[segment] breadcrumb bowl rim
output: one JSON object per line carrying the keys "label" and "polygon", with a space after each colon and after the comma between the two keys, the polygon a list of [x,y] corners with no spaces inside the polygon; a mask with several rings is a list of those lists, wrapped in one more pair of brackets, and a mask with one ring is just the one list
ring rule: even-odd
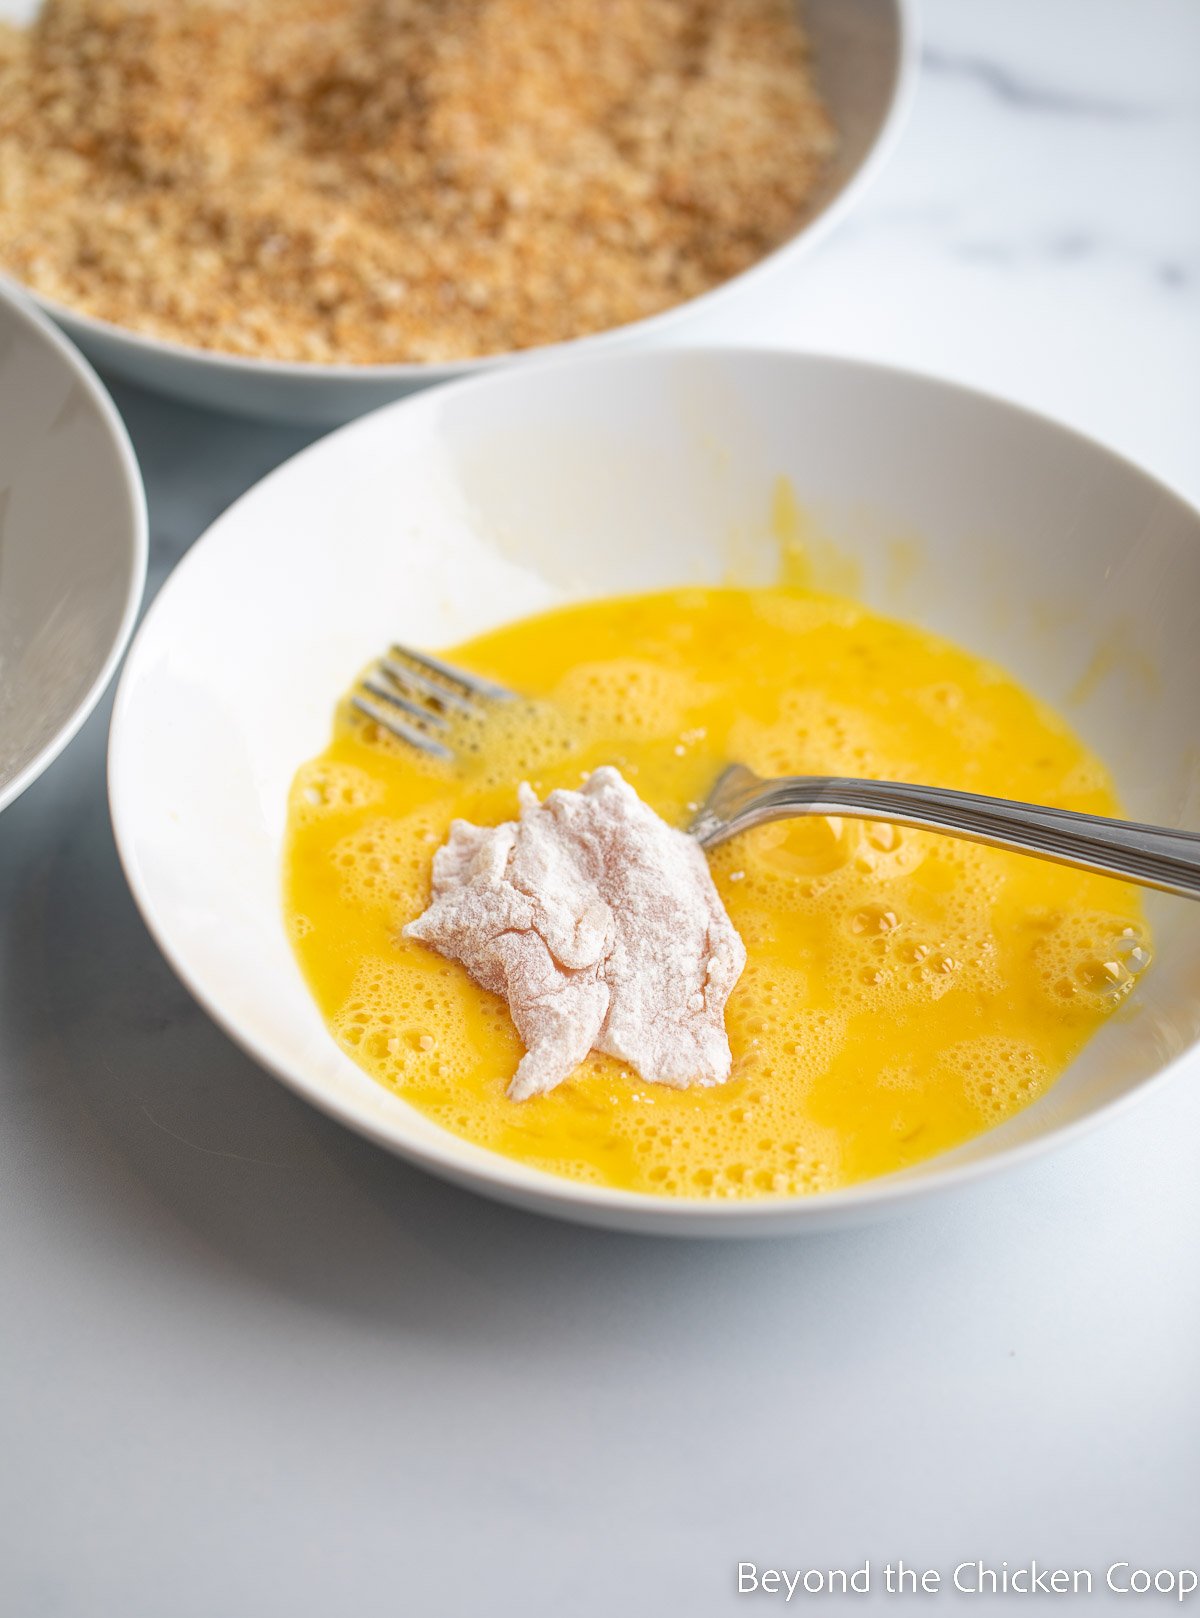
{"label": "breadcrumb bowl rim", "polygon": [[8,273],[9,278],[69,335],[102,370],[171,397],[260,418],[336,424],[388,400],[433,383],[485,373],[496,368],[649,343],[717,307],[718,301],[753,295],[753,289],[812,249],[854,208],[893,150],[913,99],[918,45],[915,0],[859,0],[871,13],[892,54],[876,67],[883,92],[872,114],[875,130],[859,156],[845,168],[836,164],[791,236],[751,265],[709,289],[644,318],[544,345],[443,360],[365,362],[294,360],[242,354],[157,337],[84,312],[45,295]]}

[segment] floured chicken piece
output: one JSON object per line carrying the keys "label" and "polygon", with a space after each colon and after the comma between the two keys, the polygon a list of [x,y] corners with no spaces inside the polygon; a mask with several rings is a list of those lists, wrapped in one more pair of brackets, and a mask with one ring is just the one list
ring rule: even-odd
{"label": "floured chicken piece", "polygon": [[614,767],[598,768],[579,791],[557,790],[541,804],[527,783],[519,787],[520,819],[487,829],[454,820],[448,841],[433,857],[433,902],[403,933],[462,963],[481,986],[505,998],[526,1050],[507,1093],[515,1101],[548,1092],[566,1079],[593,1048],[633,1065],[644,1079],[678,1088],[721,1083],[729,1077],[732,1058],[723,1020],[726,1002],[745,965],[746,952],[714,886],[704,854],[696,842],[651,811]]}

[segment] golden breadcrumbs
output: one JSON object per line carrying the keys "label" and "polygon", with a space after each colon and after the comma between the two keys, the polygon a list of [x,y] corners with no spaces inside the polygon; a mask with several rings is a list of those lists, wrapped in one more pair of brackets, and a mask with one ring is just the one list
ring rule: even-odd
{"label": "golden breadcrumbs", "polygon": [[747,267],[794,231],[833,148],[833,130],[814,89],[794,0],[47,0],[30,30],[0,27],[0,265],[45,297],[150,335],[230,353],[327,362],[440,361],[553,342],[647,316],[701,292]]}

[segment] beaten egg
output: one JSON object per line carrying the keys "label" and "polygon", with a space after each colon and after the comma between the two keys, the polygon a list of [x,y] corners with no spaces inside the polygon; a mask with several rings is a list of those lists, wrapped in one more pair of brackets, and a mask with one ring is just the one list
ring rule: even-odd
{"label": "beaten egg", "polygon": [[748,951],[748,965],[726,1008],[733,1072],[724,1086],[676,1091],[648,1083],[613,1059],[593,1053],[558,1090],[518,1104],[504,1093],[523,1051],[504,1003],[476,986],[461,967],[400,934],[429,901],[432,856],[456,816],[489,825],[515,816],[517,783],[527,779],[541,796],[611,763],[668,822],[685,827],[724,764],[738,759],[762,774],[832,774],[923,782],[1112,815],[1121,812],[1107,771],[1064,721],[996,666],[940,638],[837,597],[782,586],[680,590],[558,608],[438,654],[523,693],[462,736],[456,765],[427,760],[341,706],[328,750],[299,770],[290,796],[285,879],[286,920],[303,972],[336,1041],[371,1075],[448,1130],[536,1168],[615,1188],[691,1197],[747,1197],[823,1191],[903,1168],[993,1126],[1040,1096],[1123,999],[1151,956],[1137,890],[1103,877],[916,830],[842,818],[793,819],[746,832],[711,854],[713,878]]}

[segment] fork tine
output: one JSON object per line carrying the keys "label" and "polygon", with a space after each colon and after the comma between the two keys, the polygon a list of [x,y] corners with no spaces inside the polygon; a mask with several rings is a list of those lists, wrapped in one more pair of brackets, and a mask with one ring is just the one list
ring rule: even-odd
{"label": "fork tine", "polygon": [[360,683],[366,691],[423,723],[440,729],[445,728],[448,722],[444,716],[436,711],[413,702],[374,676],[365,676]]}
{"label": "fork tine", "polygon": [[[361,680],[350,700],[352,708],[402,741],[431,756],[452,762],[455,755],[450,745],[430,733],[429,726],[445,732],[449,723],[446,708],[472,719],[480,715],[481,705],[515,700],[516,694],[503,686],[396,643]],[[417,723],[409,724],[399,713],[406,714]]]}
{"label": "fork tine", "polygon": [[515,700],[516,693],[505,687],[475,674],[446,663],[428,653],[419,652],[399,644],[394,644],[391,649],[393,658],[401,658],[423,670],[486,700],[497,701]]}
{"label": "fork tine", "polygon": [[449,706],[466,715],[475,715],[477,711],[473,703],[459,691],[432,679],[417,670],[406,667],[390,656],[380,660],[380,667],[402,690],[406,689]]}
{"label": "fork tine", "polygon": [[351,706],[359,712],[398,738],[419,750],[450,762],[454,756],[452,750],[433,737],[400,719],[392,712],[362,696],[355,694],[351,699]]}

